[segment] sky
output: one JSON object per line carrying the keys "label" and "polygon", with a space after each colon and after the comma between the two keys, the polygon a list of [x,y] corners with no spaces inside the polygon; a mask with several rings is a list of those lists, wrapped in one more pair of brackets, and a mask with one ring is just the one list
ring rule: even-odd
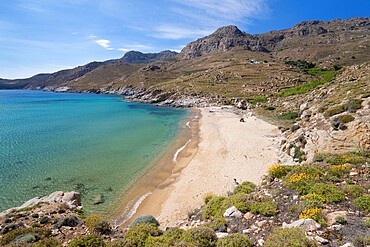
{"label": "sky", "polygon": [[369,0],[308,0],[304,1],[300,0],[0,0],[0,78],[12,79],[29,77],[38,73],[47,73],[82,65],[94,61],[102,61],[122,57],[125,52],[132,50],[140,51],[145,53],[166,50],[180,51],[187,43],[210,34],[220,27],[227,25],[236,25],[243,31],[253,34],[288,28],[302,21],[317,20],[345,19],[360,16],[365,17],[369,16],[370,10]]}

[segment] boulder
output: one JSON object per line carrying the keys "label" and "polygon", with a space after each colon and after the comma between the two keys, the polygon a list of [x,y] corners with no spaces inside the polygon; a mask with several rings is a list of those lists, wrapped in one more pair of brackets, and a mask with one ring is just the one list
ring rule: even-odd
{"label": "boulder", "polygon": [[231,206],[233,207],[228,208],[223,215],[223,217],[230,217],[241,218],[243,216],[242,212],[240,212],[235,206]]}
{"label": "boulder", "polygon": [[62,202],[68,203],[67,204],[70,209],[75,208],[79,206],[81,206],[81,194],[79,192],[71,191],[73,192],[68,192],[64,193],[63,197],[62,198]]}
{"label": "boulder", "polygon": [[337,212],[328,213],[327,216],[328,221],[331,226],[332,224],[336,223],[336,222],[335,218],[339,216],[340,216],[347,220],[347,213],[348,215],[347,211],[335,211]]}
{"label": "boulder", "polygon": [[284,228],[290,228],[297,227],[301,229],[301,230],[308,231],[314,231],[320,228],[322,226],[314,220],[309,218],[310,219],[301,219],[293,222],[289,224],[287,224],[284,222],[282,226]]}
{"label": "boulder", "polygon": [[96,194],[95,196],[94,194],[92,201],[93,199],[93,204],[99,204],[104,203],[105,199],[104,201],[104,198],[102,194]]}

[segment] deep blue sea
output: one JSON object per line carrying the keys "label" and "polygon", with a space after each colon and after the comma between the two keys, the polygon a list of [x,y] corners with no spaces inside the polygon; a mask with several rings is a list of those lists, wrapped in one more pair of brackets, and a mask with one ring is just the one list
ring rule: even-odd
{"label": "deep blue sea", "polygon": [[[23,90],[0,90],[0,211],[16,206],[20,206],[24,202],[36,196],[47,195],[55,191],[68,191],[77,190],[83,193],[83,203],[88,212],[101,213],[108,213],[116,196],[148,166],[153,159],[166,150],[179,131],[179,123],[189,114],[189,110],[154,106],[146,104],[132,103],[127,103],[115,96],[87,94],[81,94],[59,93]],[[104,195],[105,202],[95,206],[92,200],[97,195]]]}

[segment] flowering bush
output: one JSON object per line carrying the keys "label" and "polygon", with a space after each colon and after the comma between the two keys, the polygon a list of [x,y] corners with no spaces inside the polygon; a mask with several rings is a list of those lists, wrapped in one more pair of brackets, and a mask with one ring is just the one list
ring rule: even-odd
{"label": "flowering bush", "polygon": [[289,186],[296,189],[298,194],[307,194],[310,186],[312,184],[319,180],[319,176],[317,175],[310,174],[304,173],[301,173],[294,175],[289,178],[288,179],[288,186]]}
{"label": "flowering bush", "polygon": [[90,231],[102,234],[106,234],[110,232],[111,231],[111,227],[109,223],[100,215],[99,215],[94,214],[88,217],[87,218],[85,224],[88,228]]}
{"label": "flowering bush", "polygon": [[271,176],[273,178],[282,178],[288,174],[288,173],[292,168],[292,166],[283,166],[282,163],[276,163],[274,164],[268,168],[268,172]]}
{"label": "flowering bush", "polygon": [[303,219],[307,219],[310,218],[316,220],[316,221],[323,216],[323,209],[321,208],[305,208],[305,210],[300,214],[299,218]]}
{"label": "flowering bush", "polygon": [[328,172],[333,176],[341,177],[342,176],[349,173],[351,169],[351,166],[346,164],[342,165],[334,165],[331,167],[330,168]]}
{"label": "flowering bush", "polygon": [[311,193],[301,197],[304,201],[304,206],[308,208],[319,208],[323,206],[324,198],[321,196],[315,193]]}

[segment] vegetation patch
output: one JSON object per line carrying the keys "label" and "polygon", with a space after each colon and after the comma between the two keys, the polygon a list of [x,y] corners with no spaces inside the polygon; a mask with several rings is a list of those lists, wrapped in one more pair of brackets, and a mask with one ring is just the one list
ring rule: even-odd
{"label": "vegetation patch", "polygon": [[237,234],[232,234],[225,237],[221,238],[217,241],[217,247],[241,247],[239,246],[247,247],[251,247],[252,245],[252,244],[247,235],[236,233]]}
{"label": "vegetation patch", "polygon": [[158,221],[151,215],[143,215],[145,216],[140,216],[135,219],[130,225],[130,227],[134,226],[136,224],[143,224],[141,223],[152,224],[158,226],[160,225]]}
{"label": "vegetation patch", "polygon": [[342,186],[342,191],[347,195],[352,196],[350,197],[356,198],[362,196],[365,192],[365,190],[361,187],[357,185],[353,184],[354,185],[349,184]]}
{"label": "vegetation patch", "polygon": [[269,235],[264,244],[264,247],[278,247],[276,246],[287,247],[297,246],[304,247],[312,247],[317,246],[317,245],[314,240],[312,240],[308,239],[303,231],[298,228],[277,228]]}
{"label": "vegetation patch", "polygon": [[309,190],[310,193],[314,193],[320,196],[324,199],[324,201],[328,203],[339,202],[345,200],[345,195],[339,190],[338,190],[336,186],[332,184],[320,183],[316,183],[311,186]]}
{"label": "vegetation patch", "polygon": [[204,247],[214,246],[215,245],[217,241],[217,237],[215,233],[211,228],[205,227],[201,227],[197,228],[194,228],[189,230],[185,232],[183,237],[182,239],[185,243],[189,243],[195,245],[195,246]]}
{"label": "vegetation patch", "polygon": [[253,183],[248,181],[246,181],[236,187],[234,191],[235,194],[240,193],[248,194],[254,191],[256,187],[257,186]]}
{"label": "vegetation patch", "polygon": [[285,120],[292,120],[296,119],[299,115],[298,112],[289,112],[287,113],[281,114],[279,117],[280,119]]}
{"label": "vegetation patch", "polygon": [[354,200],[354,205],[358,208],[359,208],[364,211],[370,211],[370,195],[367,195],[359,197],[358,198]]}
{"label": "vegetation patch", "polygon": [[51,235],[51,230],[38,228],[29,228],[27,229],[17,229],[7,233],[0,239],[0,245],[3,246],[8,244],[20,237],[22,236],[29,235],[35,235],[39,238],[37,239],[42,239]]}
{"label": "vegetation patch", "polygon": [[292,166],[283,165],[279,162],[274,164],[268,168],[268,172],[272,179],[277,178],[281,179],[285,177],[294,167]]}
{"label": "vegetation patch", "polygon": [[69,247],[105,247],[106,245],[103,239],[100,238],[95,235],[87,235],[80,237],[73,240],[68,246]]}
{"label": "vegetation patch", "polygon": [[277,211],[277,206],[271,198],[265,198],[260,202],[256,202],[252,204],[251,208],[251,212],[253,213],[257,213],[261,214],[265,216],[271,216],[276,215]]}

